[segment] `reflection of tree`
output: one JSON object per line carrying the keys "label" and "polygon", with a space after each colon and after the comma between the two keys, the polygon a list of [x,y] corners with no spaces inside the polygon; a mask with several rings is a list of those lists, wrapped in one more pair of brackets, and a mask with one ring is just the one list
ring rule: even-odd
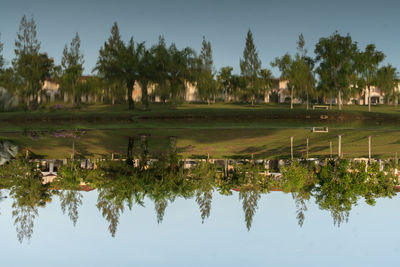
{"label": "reflection of tree", "polygon": [[203,192],[199,190],[199,191],[196,192],[196,201],[199,206],[201,214],[202,222],[203,224],[206,217],[207,218],[208,218],[210,214],[211,209],[212,195],[212,191],[203,191]]}
{"label": "reflection of tree", "polygon": [[334,224],[340,226],[342,222],[347,222],[352,206],[357,203],[357,189],[363,184],[359,184],[358,181],[353,180],[349,172],[347,172],[348,162],[346,161],[342,161],[338,163],[331,161],[321,168],[320,172],[318,174],[318,181],[319,183],[315,191],[315,196],[317,204],[319,205],[321,209],[325,209],[330,211],[334,221]]}
{"label": "reflection of tree", "polygon": [[[5,197],[4,198],[3,193],[1,189],[0,192],[0,204],[2,200],[3,201]],[[0,214],[1,216],[1,211]]]}
{"label": "reflection of tree", "polygon": [[119,216],[123,213],[125,205],[131,210],[134,203],[144,206],[143,201],[144,196],[142,192],[137,191],[137,185],[127,183],[127,181],[122,180],[121,182],[115,184],[110,187],[104,188],[99,189],[98,199],[97,204],[97,208],[101,211],[102,215],[109,223],[109,230],[114,238],[116,232],[119,220]]}
{"label": "reflection of tree", "polygon": [[[133,205],[144,205],[143,201],[146,197],[153,201],[158,224],[162,222],[168,205],[178,198],[195,199],[199,207],[202,223],[210,216],[213,193],[215,189],[222,195],[231,195],[233,190],[239,192],[239,198],[242,203],[247,230],[250,230],[261,194],[267,193],[273,189],[281,190],[286,193],[291,193],[296,205],[296,216],[299,226],[303,225],[308,202],[313,195],[319,207],[330,212],[336,226],[348,220],[352,206],[356,204],[359,198],[364,198],[368,204],[373,205],[377,197],[393,197],[396,193],[394,189],[397,181],[393,175],[388,175],[380,171],[378,164],[351,164],[347,161],[330,161],[323,164],[296,162],[281,168],[282,177],[267,176],[264,167],[255,161],[238,161],[231,171],[224,173],[219,170],[218,166],[205,161],[200,161],[192,168],[186,170],[177,153],[175,137],[170,137],[168,151],[159,155],[156,160],[149,160],[147,139],[143,136],[139,141],[129,138],[127,157],[130,165],[123,161],[109,160],[97,162],[94,169],[81,169],[78,163],[70,162],[58,169],[58,175],[50,187],[59,190],[60,202],[63,213],[67,213],[75,226],[78,219],[78,210],[84,196],[79,191],[81,181],[98,190],[97,208],[109,224],[108,228],[112,236],[115,236],[120,216],[127,208],[132,209]],[[42,185],[40,172],[36,170],[35,164],[19,160],[14,160],[0,167],[0,188],[8,188],[13,201],[13,217],[20,242],[31,238],[35,219],[38,215],[38,207],[44,206],[51,198],[51,192],[48,185]],[[139,165],[133,166],[133,159],[139,159]]]}
{"label": "reflection of tree", "polygon": [[128,140],[127,158],[126,162],[127,164],[132,166],[133,164],[134,148],[134,137],[129,137]]}
{"label": "reflection of tree", "polygon": [[69,217],[73,223],[74,227],[75,226],[78,219],[79,215],[78,209],[81,204],[82,206],[82,200],[83,196],[79,191],[67,190],[60,193],[60,203],[63,214],[65,214],[67,210]]}
{"label": "reflection of tree", "polygon": [[56,179],[52,183],[54,187],[59,188],[65,190],[79,190],[80,188],[80,183],[84,181],[88,172],[81,168],[77,162],[70,161],[65,165],[60,166],[58,170]]}
{"label": "reflection of tree", "polygon": [[301,228],[304,222],[305,218],[304,212],[307,211],[306,199],[300,194],[296,192],[292,193],[292,196],[295,201],[297,210],[296,211],[296,217],[299,225]]}
{"label": "reflection of tree", "polygon": [[25,239],[29,240],[32,236],[34,224],[34,220],[38,215],[38,207],[44,207],[48,201],[51,201],[51,193],[49,190],[47,185],[43,185],[41,181],[41,173],[36,168],[34,164],[21,160],[15,160],[2,167],[0,174],[0,178],[5,185],[10,188],[10,195],[13,199],[12,209],[13,208],[12,214],[16,228],[18,240],[21,242]]}
{"label": "reflection of tree", "polygon": [[157,223],[159,223],[160,224],[163,220],[166,208],[168,204],[168,201],[164,199],[161,199],[154,202],[155,206],[155,208],[157,215]]}
{"label": "reflection of tree", "polygon": [[190,171],[190,178],[197,180],[196,193],[196,201],[199,207],[202,219],[202,223],[204,223],[204,220],[209,217],[211,209],[213,190],[215,178],[217,174],[216,169],[214,165],[208,163],[202,162],[195,167]]}
{"label": "reflection of tree", "polygon": [[43,207],[46,205],[46,201],[50,201],[50,192],[48,191],[46,186],[43,186],[40,180],[33,178],[27,178],[21,180],[17,182],[15,186],[11,188],[10,195],[13,197],[14,201],[12,205],[13,210],[12,214],[15,219],[14,223],[16,226],[17,233],[19,242],[22,242],[25,237],[28,241],[31,237],[33,232],[34,220],[38,215],[38,211],[37,207]]}
{"label": "reflection of tree", "polygon": [[255,190],[241,190],[239,194],[239,199],[243,201],[242,202],[243,210],[245,214],[245,220],[247,229],[250,230],[252,225],[253,218],[257,209],[258,202],[261,197],[259,192]]}
{"label": "reflection of tree", "polygon": [[144,170],[145,166],[146,168],[148,157],[148,139],[146,135],[142,135],[140,144],[138,156],[139,160],[139,170]]}
{"label": "reflection of tree", "polygon": [[[345,160],[337,161],[330,161],[317,172],[318,184],[315,190],[315,195],[316,201],[320,208],[329,210],[331,213],[335,224],[339,226],[343,222],[347,222],[352,206],[357,204],[358,197],[363,197],[368,200],[373,198],[374,191],[377,186],[376,182],[375,175],[366,171],[365,164],[360,165],[355,167],[351,165],[349,161]],[[369,200],[367,203],[371,203]]]}
{"label": "reflection of tree", "polygon": [[36,207],[32,206],[22,206],[18,205],[15,201],[12,205],[13,211],[12,210],[12,215],[14,219],[14,224],[16,227],[17,237],[19,242],[22,243],[24,239],[28,240],[28,242],[31,238],[33,233],[34,223],[35,218],[38,216],[38,210]]}
{"label": "reflection of tree", "polygon": [[115,236],[119,220],[119,216],[123,213],[126,205],[131,210],[134,204],[143,205],[143,200],[144,196],[143,187],[139,184],[140,180],[136,169],[126,164],[122,161],[104,161],[99,163],[98,168],[90,172],[87,178],[88,182],[94,187],[98,188],[98,193],[97,208],[101,211],[102,215],[109,223],[109,230],[113,237]]}
{"label": "reflection of tree", "polygon": [[310,197],[311,191],[315,186],[316,181],[313,168],[311,170],[307,169],[307,166],[304,166],[297,162],[293,162],[288,166],[284,166],[281,170],[282,174],[282,178],[280,179],[279,184],[285,193],[291,192],[292,196],[295,201],[296,207],[296,216],[298,223],[300,227],[303,225],[305,218],[304,212],[308,210],[307,209],[306,201],[308,201]]}
{"label": "reflection of tree", "polygon": [[79,216],[78,208],[82,203],[82,194],[76,190],[80,190],[80,182],[84,181],[86,176],[87,172],[79,167],[77,162],[68,162],[68,164],[61,166],[58,171],[56,179],[52,183],[54,187],[62,189],[62,191],[59,195],[60,199],[60,203],[63,214],[67,212],[69,217],[75,226]]}
{"label": "reflection of tree", "polygon": [[106,191],[100,191],[99,194],[98,198],[97,207],[101,212],[103,217],[109,222],[109,226],[108,228],[113,238],[114,237],[115,237],[116,232],[119,221],[120,214],[124,212],[124,207],[123,203],[117,202],[116,201],[111,199],[106,199],[108,198],[104,196],[107,194]]}
{"label": "reflection of tree", "polygon": [[178,138],[170,136],[172,137],[169,137],[168,157],[168,162],[170,166],[170,169],[174,170],[178,168],[179,164],[179,158],[177,152],[177,139]]}

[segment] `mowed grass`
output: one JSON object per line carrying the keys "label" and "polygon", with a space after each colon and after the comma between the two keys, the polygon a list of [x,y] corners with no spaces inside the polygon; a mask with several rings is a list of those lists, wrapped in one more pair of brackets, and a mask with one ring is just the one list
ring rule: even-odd
{"label": "mowed grass", "polygon": [[[386,130],[354,130],[334,129],[327,133],[312,133],[307,129],[300,128],[282,129],[252,129],[248,128],[222,129],[197,129],[183,128],[179,129],[167,128],[148,129],[90,130],[78,140],[75,140],[76,157],[103,158],[109,158],[113,152],[119,157],[125,157],[127,151],[128,137],[136,137],[135,142],[139,144],[141,135],[148,135],[149,154],[158,155],[167,151],[170,136],[177,137],[177,146],[179,154],[185,158],[210,156],[212,158],[249,158],[253,156],[257,158],[290,158],[290,137],[294,136],[294,155],[297,159],[306,157],[306,140],[309,139],[309,157],[325,157],[330,156],[330,141],[332,145],[333,156],[337,155],[338,147],[338,134],[342,135],[342,150],[345,158],[368,157],[368,136],[372,136],[372,155],[376,158],[394,158],[397,152],[400,152],[400,131]],[[0,138],[12,140],[19,145],[21,155],[27,149],[40,158],[67,158],[71,157],[73,140],[69,138],[56,138],[50,133],[43,133],[33,140],[29,135],[11,133],[3,133]]]}

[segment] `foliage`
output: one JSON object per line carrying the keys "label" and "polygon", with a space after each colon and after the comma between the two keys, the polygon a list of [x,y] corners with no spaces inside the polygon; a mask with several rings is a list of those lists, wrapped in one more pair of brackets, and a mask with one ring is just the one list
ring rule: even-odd
{"label": "foliage", "polygon": [[101,48],[99,52],[99,56],[94,70],[98,71],[99,75],[107,81],[112,83],[122,81],[126,84],[128,97],[129,109],[134,109],[134,103],[131,96],[132,96],[133,88],[135,83],[138,79],[138,63],[139,61],[135,44],[132,36],[126,45],[122,40],[119,31],[118,25],[115,21],[111,29],[111,35]]}
{"label": "foliage", "polygon": [[337,31],[327,38],[320,38],[318,43],[316,45],[314,52],[316,56],[315,59],[319,64],[316,70],[319,77],[320,85],[325,93],[332,98],[331,93],[338,93],[338,104],[339,110],[341,110],[342,98],[346,98],[350,96],[351,92],[351,79],[355,71],[355,58],[357,54],[357,43],[354,43],[349,35],[341,36]]}
{"label": "foliage", "polygon": [[80,38],[77,32],[75,36],[71,41],[69,48],[65,45],[61,62],[62,71],[61,84],[61,90],[65,93],[69,93],[72,97],[73,103],[79,103],[83,88],[82,84],[83,82],[81,77],[83,72],[84,57],[80,49]]}
{"label": "foliage", "polygon": [[212,100],[215,100],[216,95],[217,91],[217,84],[214,78],[213,64],[211,44],[208,40],[208,43],[203,35],[202,47],[199,59],[200,61],[200,69],[198,74],[196,88],[197,86],[199,96],[201,100],[206,101],[209,105]]}
{"label": "foliage", "polygon": [[356,56],[356,68],[359,75],[358,80],[358,84],[359,88],[366,88],[368,91],[368,103],[369,111],[371,111],[371,86],[378,86],[378,79],[377,74],[378,76],[379,65],[383,60],[385,56],[382,52],[376,50],[375,45],[370,44],[366,46],[365,51],[359,52]]}
{"label": "foliage", "polygon": [[399,92],[397,91],[398,83],[398,74],[396,68],[389,64],[385,66],[382,66],[377,72],[377,86],[384,91],[387,96],[388,101],[390,101],[396,105],[397,107],[398,103],[398,96]]}
{"label": "foliage", "polygon": [[243,57],[240,61],[240,66],[241,74],[245,82],[245,86],[242,93],[249,96],[250,101],[253,107],[256,97],[256,96],[262,93],[262,83],[259,78],[259,76],[261,69],[261,61],[258,56],[258,52],[255,46],[252,33],[249,29],[246,38],[245,48],[243,52]]}
{"label": "foliage", "polygon": [[29,21],[24,14],[21,20],[15,43],[15,53],[16,57],[12,62],[17,74],[21,77],[23,85],[22,90],[19,92],[20,96],[24,98],[28,106],[30,105],[29,100],[31,96],[36,103],[40,94],[42,83],[45,79],[50,76],[54,64],[52,59],[45,53],[40,53],[40,43],[37,39],[36,23],[32,17]]}

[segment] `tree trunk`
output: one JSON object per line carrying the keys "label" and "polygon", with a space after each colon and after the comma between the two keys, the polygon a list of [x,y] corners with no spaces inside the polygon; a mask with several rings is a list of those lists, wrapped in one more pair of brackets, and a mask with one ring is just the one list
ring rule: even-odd
{"label": "tree trunk", "polygon": [[134,102],[132,98],[132,95],[134,83],[135,82],[129,81],[127,83],[128,90],[127,88],[128,92],[128,109],[133,110],[135,107]]}
{"label": "tree trunk", "polygon": [[289,108],[293,109],[293,92],[294,88],[292,86],[291,91],[291,107]]}
{"label": "tree trunk", "polygon": [[149,105],[148,96],[148,90],[147,92],[148,83],[147,81],[143,81],[142,83],[141,81],[142,97],[142,103],[145,107],[145,109],[148,109]]}
{"label": "tree trunk", "polygon": [[339,88],[338,95],[338,109],[341,110],[341,103],[342,105],[341,100],[341,91]]}
{"label": "tree trunk", "polygon": [[308,93],[308,89],[306,92],[306,102],[307,110],[309,110],[309,104]]}
{"label": "tree trunk", "polygon": [[370,85],[368,85],[368,111],[371,112],[371,92]]}

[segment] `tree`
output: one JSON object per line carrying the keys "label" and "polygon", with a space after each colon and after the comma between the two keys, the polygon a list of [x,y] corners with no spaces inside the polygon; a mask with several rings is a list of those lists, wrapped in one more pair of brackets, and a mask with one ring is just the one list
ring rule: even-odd
{"label": "tree", "polygon": [[24,14],[21,20],[15,43],[15,54],[16,56],[13,62],[14,67],[17,73],[22,79],[24,85],[23,90],[20,95],[25,98],[28,106],[29,106],[29,100],[31,97],[37,102],[44,79],[50,75],[53,65],[53,59],[49,58],[46,53],[40,53],[40,43],[37,38],[36,23],[32,17],[29,21]]}
{"label": "tree", "polygon": [[280,78],[281,80],[285,80],[288,81],[287,86],[287,87],[290,91],[291,99],[291,109],[293,109],[293,103],[296,75],[296,71],[297,73],[296,67],[297,65],[295,61],[290,55],[290,54],[286,53],[285,55],[280,58],[275,58],[275,59],[271,64],[272,67],[278,67],[281,73]]}
{"label": "tree", "polygon": [[246,225],[247,230],[250,231],[255,213],[258,208],[258,201],[260,200],[261,196],[259,192],[255,189],[251,190],[241,190],[239,193],[239,200],[242,200],[242,207],[244,212]]}
{"label": "tree", "polygon": [[379,69],[377,73],[377,86],[382,90],[388,95],[388,101],[391,100],[397,107],[398,103],[398,78],[396,68],[389,64],[386,66],[384,66]]}
{"label": "tree", "polygon": [[355,67],[354,60],[357,53],[357,43],[353,43],[350,35],[341,36],[337,31],[328,38],[320,38],[319,42],[317,43],[314,51],[316,55],[316,62],[320,62],[316,70],[320,81],[327,91],[335,91],[338,95],[338,108],[341,110],[343,94],[346,97],[349,93],[351,77],[354,73]]}
{"label": "tree", "polygon": [[71,41],[69,48],[66,44],[63,51],[63,56],[61,61],[62,71],[63,73],[61,78],[62,82],[61,84],[64,91],[71,94],[73,103],[79,102],[80,96],[79,88],[81,83],[81,79],[83,71],[84,57],[80,49],[80,38],[77,32],[75,36]]}
{"label": "tree", "polygon": [[145,43],[138,44],[136,49],[136,53],[138,57],[138,80],[141,87],[142,97],[142,102],[147,110],[149,104],[148,101],[148,87],[151,82],[155,82],[157,79],[157,75],[155,72],[155,58],[152,49],[148,49],[145,47]]}
{"label": "tree", "polygon": [[229,102],[229,97],[231,96],[233,92],[232,79],[232,72],[233,68],[229,66],[227,66],[221,68],[218,75],[217,76],[217,84],[219,92],[224,95],[224,98],[225,102]]}
{"label": "tree", "polygon": [[35,164],[21,159],[11,160],[8,164],[1,166],[0,175],[0,179],[4,185],[6,182],[9,189],[9,195],[12,199],[12,216],[14,219],[14,224],[16,227],[18,241],[22,243],[24,239],[30,240],[33,234],[34,223],[35,219],[38,215],[38,207],[45,207],[47,202],[51,201],[51,193],[47,185],[42,185],[42,174],[35,165]]}
{"label": "tree", "polygon": [[379,65],[383,60],[385,56],[382,52],[374,50],[376,45],[370,44],[366,46],[365,51],[361,52],[357,54],[356,63],[356,67],[359,74],[359,86],[362,88],[367,88],[368,92],[368,107],[369,113],[371,110],[371,86],[377,86],[377,77]]}
{"label": "tree", "polygon": [[206,41],[205,37],[203,35],[202,47],[199,59],[200,61],[200,68],[197,80],[197,86],[200,99],[207,101],[208,104],[210,104],[210,100],[215,97],[217,86],[215,79],[214,80],[213,65],[211,43]]}
{"label": "tree", "polygon": [[312,59],[307,56],[307,51],[305,48],[305,44],[304,37],[300,33],[298,43],[297,41],[298,46],[297,48],[298,52],[295,59],[296,63],[295,82],[295,86],[298,92],[306,96],[306,101],[307,111],[309,108],[309,96],[310,92],[314,89],[315,83],[315,79],[313,71],[314,64]]}
{"label": "tree", "polygon": [[272,72],[268,69],[261,69],[260,72],[260,76],[261,86],[265,93],[265,94],[269,94],[269,91],[273,88],[274,84],[274,80],[272,74]]}
{"label": "tree", "polygon": [[1,41],[1,33],[0,35],[0,75],[2,74],[5,63],[5,62],[2,52],[3,54],[3,43]]}
{"label": "tree", "polygon": [[258,53],[253,40],[253,35],[250,29],[249,29],[247,34],[245,48],[243,52],[243,57],[240,61],[241,74],[246,81],[246,90],[250,94],[252,107],[254,103],[256,95],[260,93],[261,88],[258,77],[261,67],[261,62],[258,56]]}
{"label": "tree", "polygon": [[[17,92],[17,88],[21,87],[21,82],[14,68],[11,67],[5,68],[6,62],[4,58],[2,53],[3,49],[3,43],[1,42],[1,38],[0,39],[0,87],[2,87],[6,88],[8,92],[16,94]],[[1,37],[1,33],[0,36]]]}
{"label": "tree", "polygon": [[126,84],[128,97],[129,109],[134,109],[134,103],[132,97],[133,87],[138,78],[138,56],[132,36],[126,45],[122,40],[119,31],[118,25],[115,21],[111,29],[111,35],[101,48],[99,52],[99,56],[94,70],[97,70],[102,78],[109,81],[122,81]]}
{"label": "tree", "polygon": [[196,70],[196,54],[191,48],[187,47],[181,50],[180,51],[173,42],[168,49],[168,59],[166,68],[164,69],[165,73],[164,75],[167,79],[167,85],[169,89],[170,94],[171,104],[174,108],[178,100],[183,99],[183,98],[187,84],[195,80]]}
{"label": "tree", "polygon": [[168,86],[167,81],[167,72],[166,70],[169,63],[169,55],[167,46],[165,40],[163,36],[159,36],[158,43],[152,47],[152,52],[154,56],[154,60],[155,80],[156,82],[155,91],[162,101],[165,102],[169,99],[170,95]]}

